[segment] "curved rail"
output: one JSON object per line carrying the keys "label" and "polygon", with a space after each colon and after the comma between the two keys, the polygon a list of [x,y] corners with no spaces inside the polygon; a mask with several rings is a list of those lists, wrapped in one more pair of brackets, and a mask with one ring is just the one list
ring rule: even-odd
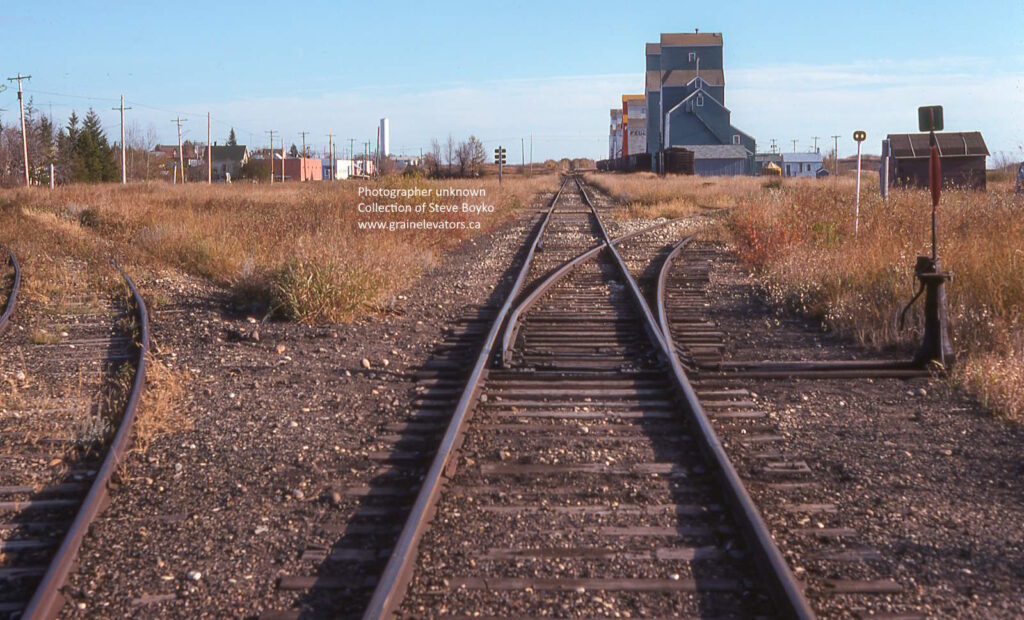
{"label": "curved rail", "polygon": [[[761,573],[768,579],[768,591],[779,610],[786,617],[807,620],[816,617],[805,597],[801,586],[786,563],[763,519],[724,450],[709,420],[672,347],[669,335],[662,332],[634,278],[614,246],[608,247],[618,266],[644,318],[646,330],[670,366],[675,383],[682,395],[697,431],[696,435],[702,450],[717,466],[716,470],[723,484],[723,489]],[[587,205],[596,212],[580,180],[576,177],[576,182]],[[659,276],[659,300],[664,300],[663,285],[665,280]],[[598,217],[602,234],[607,243],[609,238],[606,230]],[[659,307],[659,312],[664,315],[664,309]]]}
{"label": "curved rail", "polygon": [[5,304],[2,314],[0,314],[0,335],[2,335],[8,327],[9,321],[13,314],[17,304],[18,294],[20,285],[21,275],[20,267],[16,257],[10,247],[5,246],[8,255],[7,262],[13,267],[13,284]]}
{"label": "curved rail", "polygon": [[368,606],[363,615],[364,620],[374,620],[391,617],[402,600],[414,567],[419,543],[440,496],[443,476],[453,455],[461,442],[470,411],[477,400],[491,354],[501,327],[524,283],[536,250],[569,177],[566,177],[552,199],[543,220],[532,238],[529,249],[510,292],[494,320],[486,339],[482,344],[474,366],[461,395],[437,452],[423,481],[415,502],[378,583]]}
{"label": "curved rail", "polygon": [[[668,275],[675,260],[685,247],[694,239],[694,234],[682,239],[675,244],[663,263],[658,275],[656,301],[660,328],[664,337],[669,345],[673,344],[666,308],[666,292]],[[674,345],[670,349],[674,351]]]}
{"label": "curved rail", "polygon": [[41,620],[55,617],[64,603],[60,590],[64,586],[73,566],[82,541],[92,522],[102,510],[109,497],[109,486],[113,475],[129,447],[138,405],[145,384],[146,360],[150,340],[148,314],[145,304],[133,280],[115,263],[129,288],[134,301],[139,328],[139,351],[134,380],[120,425],[93,483],[71,526],[21,617],[30,620]]}
{"label": "curved rail", "polygon": [[[512,350],[519,330],[521,316],[533,306],[544,294],[565,277],[580,264],[598,255],[606,246],[604,242],[580,254],[562,265],[540,282],[511,312],[502,337],[500,362],[506,367],[511,361]],[[611,240],[613,244],[618,244],[655,229],[663,227],[678,221],[678,218],[651,225]]]}

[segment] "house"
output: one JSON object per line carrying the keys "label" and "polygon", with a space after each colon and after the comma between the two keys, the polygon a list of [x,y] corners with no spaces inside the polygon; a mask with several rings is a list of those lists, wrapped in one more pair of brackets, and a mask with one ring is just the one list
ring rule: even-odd
{"label": "house", "polygon": [[820,152],[794,152],[781,154],[782,159],[781,166],[784,176],[789,177],[805,177],[816,178],[818,174],[823,168],[823,159]]}
{"label": "house", "polygon": [[239,177],[242,168],[248,161],[251,155],[246,145],[219,145],[215,143],[211,148],[210,158],[212,162],[212,176],[216,180],[230,181]]}
{"label": "house", "polygon": [[[943,186],[986,190],[986,158],[990,154],[980,132],[946,132],[935,134],[941,163]],[[890,186],[901,186],[925,188],[929,187],[930,134],[925,133],[908,134],[889,134],[882,144],[882,162],[888,157],[888,181]],[[883,166],[879,173],[884,176],[886,171]]]}
{"label": "house", "polygon": [[[752,174],[757,142],[752,137],[731,124],[731,112],[725,105],[725,87],[723,63],[723,39],[721,33],[695,33],[661,34],[660,44],[647,46],[647,82],[648,102],[655,97],[659,108],[656,122],[647,121],[647,133],[661,136],[656,151],[661,154],[668,148],[683,148],[694,152],[696,174]],[[737,156],[741,151],[745,152],[744,165],[737,165]],[[731,147],[709,149],[699,147]]]}

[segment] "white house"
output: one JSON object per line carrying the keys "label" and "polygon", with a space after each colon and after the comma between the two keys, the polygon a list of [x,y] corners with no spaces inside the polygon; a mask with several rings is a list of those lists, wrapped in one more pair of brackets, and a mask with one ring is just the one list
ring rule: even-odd
{"label": "white house", "polygon": [[823,168],[823,158],[820,152],[804,152],[802,153],[782,153],[782,167],[783,175],[789,177],[808,177],[815,178],[820,170]]}

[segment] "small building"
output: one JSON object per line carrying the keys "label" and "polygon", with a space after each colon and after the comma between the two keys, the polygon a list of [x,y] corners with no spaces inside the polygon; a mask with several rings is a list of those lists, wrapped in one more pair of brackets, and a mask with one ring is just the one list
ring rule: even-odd
{"label": "small building", "polygon": [[[864,153],[861,157],[861,171],[880,171],[881,159],[879,155]],[[857,169],[857,155],[851,155],[851,156],[840,158],[838,162],[839,174],[851,173],[855,174]]]}
{"label": "small building", "polygon": [[[935,134],[941,163],[943,186],[984,190],[986,186],[986,158],[990,154],[980,132],[949,132]],[[888,177],[890,186],[897,186],[927,188],[929,184],[930,136],[926,133],[909,134],[889,134],[882,145],[882,162],[888,157]],[[879,170],[883,176],[886,170]]]}
{"label": "small building", "polygon": [[694,153],[694,174],[700,176],[738,176],[750,174],[752,163],[752,156],[749,150],[742,145],[711,145],[699,144],[697,145],[685,145],[681,147]]}
{"label": "small building", "polygon": [[[291,157],[283,159],[277,157],[273,160],[274,172],[275,178],[280,178],[284,181],[319,181],[323,179],[322,175],[323,169],[321,160],[317,158],[307,158]],[[283,179],[281,176],[283,170]]]}
{"label": "small building", "polygon": [[819,172],[823,167],[823,158],[820,152],[796,152],[792,153],[782,153],[782,159],[781,166],[784,176],[789,177],[805,177],[816,178]]}
{"label": "small building", "polygon": [[365,177],[373,174],[374,170],[373,161],[369,160],[337,159],[335,169],[335,180],[345,180],[354,177]]}
{"label": "small building", "polygon": [[250,154],[246,145],[217,145],[216,143],[212,146],[210,155],[212,162],[212,175],[215,180],[230,181],[239,177],[242,167],[249,161]]}

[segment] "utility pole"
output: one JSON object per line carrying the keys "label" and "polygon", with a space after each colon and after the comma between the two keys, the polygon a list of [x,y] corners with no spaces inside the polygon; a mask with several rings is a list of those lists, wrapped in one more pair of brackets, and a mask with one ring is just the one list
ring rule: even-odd
{"label": "utility pole", "polygon": [[830,136],[834,139],[835,146],[834,147],[834,176],[838,177],[839,172],[838,159],[838,142],[840,137],[841,136],[837,135]]}
{"label": "utility pole", "polygon": [[281,149],[282,171],[282,175],[281,183],[283,184],[285,181],[285,142],[282,136],[281,145]]}
{"label": "utility pole", "polygon": [[796,149],[798,141],[797,139],[794,139],[792,140],[793,144],[793,152],[796,153]]}
{"label": "utility pole", "polygon": [[181,172],[182,183],[186,184],[186,178],[181,136],[181,124],[183,120],[187,121],[187,119],[181,119],[180,116],[171,121],[177,123],[178,142],[179,158],[179,164]]}
{"label": "utility pole", "polygon": [[818,151],[818,140],[821,138],[817,136],[813,136],[812,138],[814,142],[814,152],[817,153]]}
{"label": "utility pole", "polygon": [[272,186],[274,182],[273,159],[273,138],[274,130],[270,130],[264,133],[269,133],[270,137],[269,159],[270,161],[270,183]]}
{"label": "utility pole", "polygon": [[364,141],[364,171],[369,177],[369,170],[367,169],[367,165],[369,158],[369,151],[368,149],[369,145],[369,141]]}
{"label": "utility pole", "polygon": [[331,181],[335,180],[335,162],[333,140],[333,134],[328,134],[329,140],[328,156],[330,159]]}
{"label": "utility pole", "polygon": [[305,169],[306,149],[306,145],[305,138],[308,132],[302,131],[300,133],[302,137],[302,155],[300,165],[300,181],[305,181],[304,174]]}
{"label": "utility pole", "polygon": [[772,138],[771,141],[771,151],[774,155],[777,151],[777,147],[778,148],[776,139]]}
{"label": "utility pole", "polygon": [[525,163],[525,139],[521,138],[521,165],[520,174],[524,173]]}
{"label": "utility pole", "polygon": [[27,141],[26,128],[25,124],[22,79],[31,79],[31,75],[21,76],[20,71],[16,77],[6,78],[12,82],[17,80],[18,84],[18,99],[20,108],[21,122],[21,129],[23,149],[24,169],[26,187],[30,186],[30,180],[28,160]]}
{"label": "utility pole", "polygon": [[530,155],[530,160],[531,164],[530,167],[530,172],[532,176],[533,170],[533,136],[531,131],[530,138],[531,142]]}
{"label": "utility pole", "polygon": [[122,93],[120,100],[120,104],[119,108],[111,108],[114,110],[120,110],[120,114],[121,152],[122,185],[126,185],[126,161],[125,138],[125,129],[124,114],[125,110],[130,110],[131,108],[126,108],[124,104],[124,97]]}
{"label": "utility pole", "polygon": [[354,165],[354,138],[350,138],[350,145],[349,158],[353,163],[353,167]]}
{"label": "utility pole", "polygon": [[212,185],[212,144],[211,137],[212,139],[211,128],[211,115],[208,111],[208,140],[207,144],[208,148],[207,158],[208,168],[208,184]]}

